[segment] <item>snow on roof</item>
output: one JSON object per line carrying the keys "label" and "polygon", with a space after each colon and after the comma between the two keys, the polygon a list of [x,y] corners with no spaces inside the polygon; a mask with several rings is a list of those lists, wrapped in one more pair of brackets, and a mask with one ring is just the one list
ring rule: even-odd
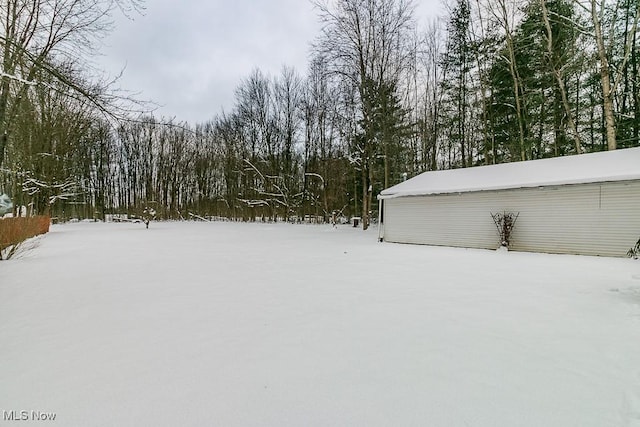
{"label": "snow on roof", "polygon": [[467,168],[426,172],[399,184],[382,191],[378,197],[383,199],[396,197],[495,190],[612,181],[619,181],[640,179],[640,147],[626,149],[536,160]]}

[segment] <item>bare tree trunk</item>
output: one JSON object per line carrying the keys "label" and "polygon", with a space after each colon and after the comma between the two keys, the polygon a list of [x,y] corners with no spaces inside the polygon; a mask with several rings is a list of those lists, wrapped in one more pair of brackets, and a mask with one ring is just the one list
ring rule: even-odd
{"label": "bare tree trunk", "polygon": [[361,216],[362,226],[363,230],[367,230],[368,226],[368,182],[367,184],[368,178],[368,174],[364,164],[366,160],[363,158],[363,164],[361,169],[362,189],[362,209]]}
{"label": "bare tree trunk", "polygon": [[[479,71],[479,85],[481,101],[482,139],[485,165],[491,164],[495,164],[495,150],[492,137],[491,140],[491,147],[492,159],[490,163],[488,154],[490,137],[489,136],[490,123],[488,113],[487,93],[491,90],[491,85],[488,85],[484,74],[485,71],[483,65],[485,65],[481,57],[480,49],[475,49],[475,57],[476,65]],[[474,31],[474,25],[470,25],[471,33],[475,40],[484,40],[486,37],[485,30],[485,26],[480,6],[480,0],[476,0],[480,33],[479,38]]]}
{"label": "bare tree trunk", "polygon": [[383,142],[384,146],[384,150],[383,154],[384,158],[384,188],[388,188],[389,186],[389,143],[387,135],[386,134]]}
{"label": "bare tree trunk", "polygon": [[[632,80],[632,92],[634,97],[633,101],[634,105],[633,109],[634,113],[633,132],[633,139],[637,145],[640,142],[640,93],[638,79],[637,77]],[[632,56],[631,60],[632,66],[632,72],[635,77],[639,75],[638,60],[638,49],[634,48],[632,51]],[[637,33],[633,33],[633,46],[636,46],[637,38]]]}
{"label": "bare tree trunk", "polygon": [[566,86],[564,82],[563,73],[562,69],[558,69],[553,59],[553,35],[550,22],[548,16],[548,12],[546,4],[546,0],[540,0],[542,15],[546,31],[547,51],[548,59],[560,91],[563,107],[569,123],[569,126],[573,134],[575,145],[577,155],[582,152],[582,144],[580,136],[570,108],[567,96]]}
{"label": "bare tree trunk", "polygon": [[591,14],[593,23],[600,68],[601,81],[603,96],[603,110],[606,129],[607,146],[609,151],[617,149],[616,132],[616,126],[615,122],[613,96],[608,59],[606,54],[600,18],[597,11],[597,4],[596,0],[591,0]]}
{"label": "bare tree trunk", "polygon": [[518,122],[519,140],[520,153],[522,161],[526,160],[525,144],[524,137],[523,111],[520,93],[521,92],[520,85],[520,78],[515,61],[515,55],[512,37],[510,33],[507,36],[507,45],[510,57],[509,60],[509,67],[513,80],[513,88],[516,106],[516,113]]}
{"label": "bare tree trunk", "polygon": [[0,132],[2,132],[2,134],[0,134],[0,167],[2,166],[4,159],[6,146],[7,144],[7,135],[6,130],[2,130],[3,126],[0,126]]}
{"label": "bare tree trunk", "polygon": [[520,87],[521,78],[516,63],[514,42],[513,39],[511,18],[507,9],[506,0],[495,0],[499,9],[498,13],[494,11],[491,1],[489,4],[490,11],[498,21],[505,33],[507,51],[509,56],[507,59],[510,74],[513,80],[513,91],[515,102],[516,117],[518,122],[518,135],[520,154],[520,159],[524,161],[526,158],[524,135],[524,123],[523,110],[521,95],[521,85]]}
{"label": "bare tree trunk", "polygon": [[[600,68],[601,84],[602,87],[604,122],[606,133],[607,146],[608,150],[615,150],[617,147],[616,125],[614,109],[614,96],[618,85],[624,73],[620,73],[615,80],[612,80],[611,73],[611,68],[607,56],[607,49],[605,42],[602,26],[605,10],[604,2],[600,3],[596,0],[590,0],[589,8],[585,7],[580,1],[575,0],[576,4],[584,9],[590,14],[594,30],[594,34]],[[633,35],[636,33],[640,16],[640,8],[636,6],[636,13],[631,28],[627,33],[625,40],[624,55],[622,61],[616,68],[622,70],[626,67],[626,64],[630,57],[634,39]],[[616,25],[615,21],[612,25]]]}

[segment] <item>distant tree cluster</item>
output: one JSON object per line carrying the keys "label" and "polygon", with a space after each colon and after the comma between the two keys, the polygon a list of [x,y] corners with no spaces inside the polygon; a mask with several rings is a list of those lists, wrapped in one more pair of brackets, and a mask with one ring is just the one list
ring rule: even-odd
{"label": "distant tree cluster", "polygon": [[[424,29],[416,27],[412,0],[314,0],[323,29],[314,42],[310,64],[304,75],[285,66],[277,77],[254,69],[235,89],[235,108],[204,123],[193,124],[134,114],[108,85],[95,83],[76,65],[83,54],[82,43],[107,26],[88,11],[135,8],[138,4],[105,2],[99,0],[32,2],[42,9],[38,15],[23,2],[12,0],[0,19],[5,34],[0,39],[3,66],[0,81],[0,190],[11,195],[15,206],[29,206],[31,212],[66,217],[104,218],[108,213],[142,213],[145,207],[153,206],[158,218],[221,217],[243,220],[281,220],[328,219],[334,215],[361,216],[364,229],[377,214],[376,194],[381,190],[424,171],[552,157],[640,145],[640,45],[638,41],[640,9],[637,0],[474,0],[456,0],[448,6],[447,15]],[[32,25],[29,16],[44,19],[52,25]],[[57,29],[50,38],[43,29]],[[54,41],[49,48],[43,47],[45,39]]]}

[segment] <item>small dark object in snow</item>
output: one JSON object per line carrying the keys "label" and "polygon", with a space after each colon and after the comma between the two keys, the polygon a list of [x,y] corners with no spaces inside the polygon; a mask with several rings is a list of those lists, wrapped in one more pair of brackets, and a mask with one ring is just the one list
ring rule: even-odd
{"label": "small dark object in snow", "polygon": [[155,209],[148,207],[146,207],[143,212],[142,217],[143,222],[145,223],[147,229],[149,228],[149,224],[152,219],[155,219],[156,213]]}

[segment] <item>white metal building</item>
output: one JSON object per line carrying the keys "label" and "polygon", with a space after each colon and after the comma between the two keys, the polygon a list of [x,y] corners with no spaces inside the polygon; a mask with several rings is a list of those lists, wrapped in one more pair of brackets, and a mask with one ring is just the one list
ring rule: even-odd
{"label": "white metal building", "polygon": [[512,233],[510,250],[612,256],[624,256],[640,237],[640,147],[605,152],[470,168],[427,172],[380,192],[380,238],[388,242],[409,243],[474,248],[495,249],[499,247],[500,239],[491,214],[506,212],[520,213]]}

